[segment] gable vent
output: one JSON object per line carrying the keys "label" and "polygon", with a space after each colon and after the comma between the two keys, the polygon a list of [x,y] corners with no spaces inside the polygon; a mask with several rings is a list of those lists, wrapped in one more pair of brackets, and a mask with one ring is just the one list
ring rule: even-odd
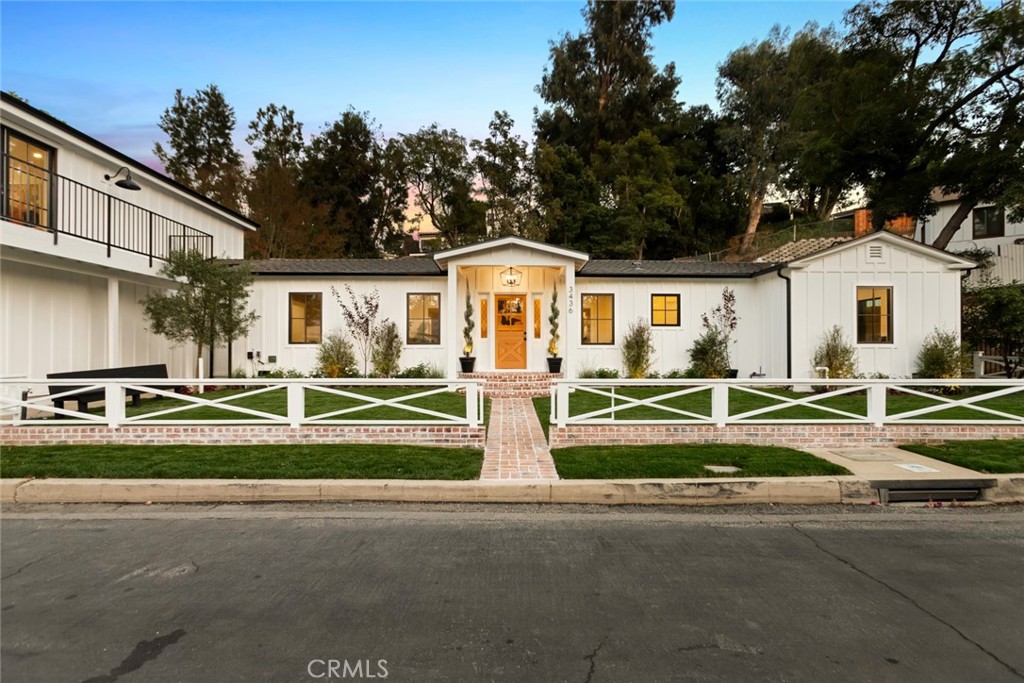
{"label": "gable vent", "polygon": [[886,250],[884,245],[871,244],[867,246],[867,253],[866,258],[867,262],[882,263],[885,261]]}

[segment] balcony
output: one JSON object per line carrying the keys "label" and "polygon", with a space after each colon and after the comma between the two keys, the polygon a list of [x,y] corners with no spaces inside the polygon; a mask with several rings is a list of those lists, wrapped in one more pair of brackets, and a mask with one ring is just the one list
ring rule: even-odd
{"label": "balcony", "polygon": [[0,218],[33,229],[51,233],[55,246],[63,235],[105,245],[108,259],[116,249],[148,257],[151,268],[155,260],[166,261],[172,251],[197,249],[207,258],[213,258],[213,237],[209,234],[76,181],[3,153],[1,167],[4,171]]}

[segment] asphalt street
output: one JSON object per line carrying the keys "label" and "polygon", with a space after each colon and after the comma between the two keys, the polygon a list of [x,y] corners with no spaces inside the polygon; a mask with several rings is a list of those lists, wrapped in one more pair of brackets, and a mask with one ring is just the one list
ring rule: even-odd
{"label": "asphalt street", "polygon": [[4,683],[67,681],[77,683],[384,680],[391,681],[507,681],[540,682],[723,681],[992,682],[1024,680],[1024,511],[1020,508],[731,508],[724,510],[527,506],[292,505],[188,506],[6,506],[0,532],[0,674]]}

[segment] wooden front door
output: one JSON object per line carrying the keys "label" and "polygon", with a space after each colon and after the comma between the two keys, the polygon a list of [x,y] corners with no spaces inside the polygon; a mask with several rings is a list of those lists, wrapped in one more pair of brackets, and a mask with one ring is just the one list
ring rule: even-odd
{"label": "wooden front door", "polygon": [[526,369],[526,342],[527,336],[525,295],[495,295],[495,334],[495,369]]}

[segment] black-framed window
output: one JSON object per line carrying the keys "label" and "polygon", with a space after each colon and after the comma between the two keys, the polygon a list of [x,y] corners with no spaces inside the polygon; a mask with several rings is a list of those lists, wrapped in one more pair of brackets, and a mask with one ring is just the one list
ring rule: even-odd
{"label": "black-framed window", "polygon": [[680,294],[651,294],[651,327],[678,327],[680,324]]}
{"label": "black-framed window", "polygon": [[614,294],[582,294],[581,299],[581,342],[585,345],[609,345],[614,344]]}
{"label": "black-framed window", "polygon": [[37,226],[50,227],[52,218],[53,189],[52,178],[56,154],[54,149],[34,139],[5,127],[2,131],[4,164],[3,169],[3,215],[7,219]]}
{"label": "black-framed window", "polygon": [[407,298],[407,331],[406,342],[410,345],[440,345],[441,337],[440,293],[408,293]]}
{"label": "black-framed window", "polygon": [[857,291],[857,342],[864,344],[893,344],[893,312],[892,299],[893,292],[892,287],[858,286]]}
{"label": "black-framed window", "polygon": [[1003,237],[1005,234],[1005,213],[1003,207],[993,206],[973,209],[972,213],[973,239],[996,237]]}
{"label": "black-framed window", "polygon": [[317,292],[289,293],[289,344],[320,344],[322,337],[322,293]]}

